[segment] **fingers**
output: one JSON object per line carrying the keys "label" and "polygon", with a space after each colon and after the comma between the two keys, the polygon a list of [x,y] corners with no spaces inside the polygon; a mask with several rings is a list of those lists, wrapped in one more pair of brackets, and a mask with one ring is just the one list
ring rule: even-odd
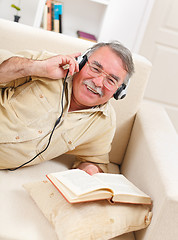
{"label": "fingers", "polygon": [[80,56],[82,54],[79,52],[77,53],[72,54],[69,56],[76,58]]}
{"label": "fingers", "polygon": [[42,72],[44,72],[44,76],[42,77],[45,77],[53,79],[57,79],[62,78],[66,76],[67,69],[69,69],[69,74],[72,76],[74,73],[79,71],[79,65],[77,61],[76,62],[76,57],[80,56],[82,54],[78,53],[73,53],[75,54],[67,55],[57,55],[49,58],[42,61],[45,66],[44,69],[46,69]]}
{"label": "fingers", "polygon": [[88,175],[93,175],[97,173],[99,173],[99,171],[97,167],[98,166],[93,165],[89,165],[86,169],[86,171],[85,169],[86,173],[90,174]]}
{"label": "fingers", "polygon": [[84,171],[90,175],[97,174],[95,173],[103,172],[98,168],[99,167],[94,164],[85,162],[86,163],[81,163],[78,167],[78,169],[80,169]]}
{"label": "fingers", "polygon": [[59,65],[62,66],[68,65],[69,70],[69,74],[72,75],[76,72],[80,71],[79,70],[79,65],[77,61],[76,60],[77,57],[81,55],[81,53],[73,53],[75,54],[67,55],[60,55],[60,59],[61,61]]}

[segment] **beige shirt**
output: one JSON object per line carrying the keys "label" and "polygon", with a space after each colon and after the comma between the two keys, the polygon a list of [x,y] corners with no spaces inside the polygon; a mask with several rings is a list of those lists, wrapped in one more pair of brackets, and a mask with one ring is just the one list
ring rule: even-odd
{"label": "beige shirt", "polygon": [[[63,83],[63,79],[54,80],[36,77],[25,77],[17,80],[5,85],[1,84],[0,89],[0,168],[9,168],[16,167],[28,161],[45,148],[48,142],[50,134],[56,120],[60,116],[61,110],[61,102]],[[64,105],[64,111],[60,123],[55,130],[50,144],[48,149],[29,164],[34,164],[49,160],[65,153],[74,155],[79,159],[78,163],[82,161],[86,161],[105,164],[109,163],[108,154],[111,148],[111,144],[115,130],[115,115],[114,110],[109,102],[101,106],[85,110],[76,111],[72,112],[68,112],[71,97],[72,87],[72,80],[70,77],[67,79],[63,103]],[[44,52],[25,51],[17,54],[13,54],[4,50],[0,50],[0,63],[12,56],[24,56],[28,58],[42,60],[55,54]],[[106,171],[101,165],[99,166]]]}

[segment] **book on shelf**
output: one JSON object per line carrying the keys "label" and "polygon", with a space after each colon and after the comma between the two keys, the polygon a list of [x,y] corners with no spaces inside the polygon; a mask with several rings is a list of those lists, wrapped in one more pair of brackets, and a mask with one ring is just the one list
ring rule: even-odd
{"label": "book on shelf", "polygon": [[46,22],[45,26],[47,26],[47,30],[51,31],[52,21],[52,13],[51,15],[52,10],[51,12],[52,6],[51,8],[52,4],[52,1],[51,0],[47,0],[46,3],[47,9],[46,7],[47,11],[46,18]]}
{"label": "book on shelf", "polygon": [[43,28],[50,31],[54,31],[57,32],[62,33],[62,14],[63,8],[62,3],[58,2],[60,1],[51,0],[47,0],[44,8],[43,21]]}
{"label": "book on shelf", "polygon": [[47,174],[46,176],[50,181],[63,196],[68,202],[73,203],[93,201],[98,200],[107,199],[111,202],[139,204],[151,204],[151,199],[148,195],[143,192],[132,183],[125,177],[121,174],[98,173],[91,176],[82,170],[75,169],[59,172]]}
{"label": "book on shelf", "polygon": [[91,41],[96,42],[97,42],[97,41],[96,37],[92,34],[81,31],[78,30],[77,33],[78,38],[79,38]]}
{"label": "book on shelf", "polygon": [[60,3],[53,3],[53,17],[54,15],[53,24],[53,30],[56,32],[62,33],[62,4]]}

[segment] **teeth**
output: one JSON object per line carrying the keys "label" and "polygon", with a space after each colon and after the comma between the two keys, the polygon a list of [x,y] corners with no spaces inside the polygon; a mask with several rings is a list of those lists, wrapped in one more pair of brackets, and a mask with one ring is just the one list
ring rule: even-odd
{"label": "teeth", "polygon": [[88,89],[92,92],[96,94],[98,94],[98,92],[97,92],[93,89],[89,87],[91,86],[87,86]]}

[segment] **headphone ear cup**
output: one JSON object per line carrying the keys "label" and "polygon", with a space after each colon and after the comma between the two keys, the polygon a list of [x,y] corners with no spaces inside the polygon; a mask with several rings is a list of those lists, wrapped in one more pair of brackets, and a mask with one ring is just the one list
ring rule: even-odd
{"label": "headphone ear cup", "polygon": [[82,69],[88,60],[87,55],[84,55],[82,59],[79,63],[79,71]]}
{"label": "headphone ear cup", "polygon": [[130,81],[128,78],[127,84],[123,83],[117,90],[114,94],[113,96],[116,100],[121,99],[122,99],[126,96],[128,87],[130,83]]}
{"label": "headphone ear cup", "polygon": [[77,58],[76,59],[79,65],[79,71],[82,69],[88,60],[87,54],[89,53],[91,49],[89,49],[85,52],[83,53],[85,54],[83,54]]}
{"label": "headphone ear cup", "polygon": [[126,92],[125,88],[126,90],[126,85],[123,83],[117,90],[114,94],[113,96],[116,100],[121,99],[122,99],[126,96]]}

